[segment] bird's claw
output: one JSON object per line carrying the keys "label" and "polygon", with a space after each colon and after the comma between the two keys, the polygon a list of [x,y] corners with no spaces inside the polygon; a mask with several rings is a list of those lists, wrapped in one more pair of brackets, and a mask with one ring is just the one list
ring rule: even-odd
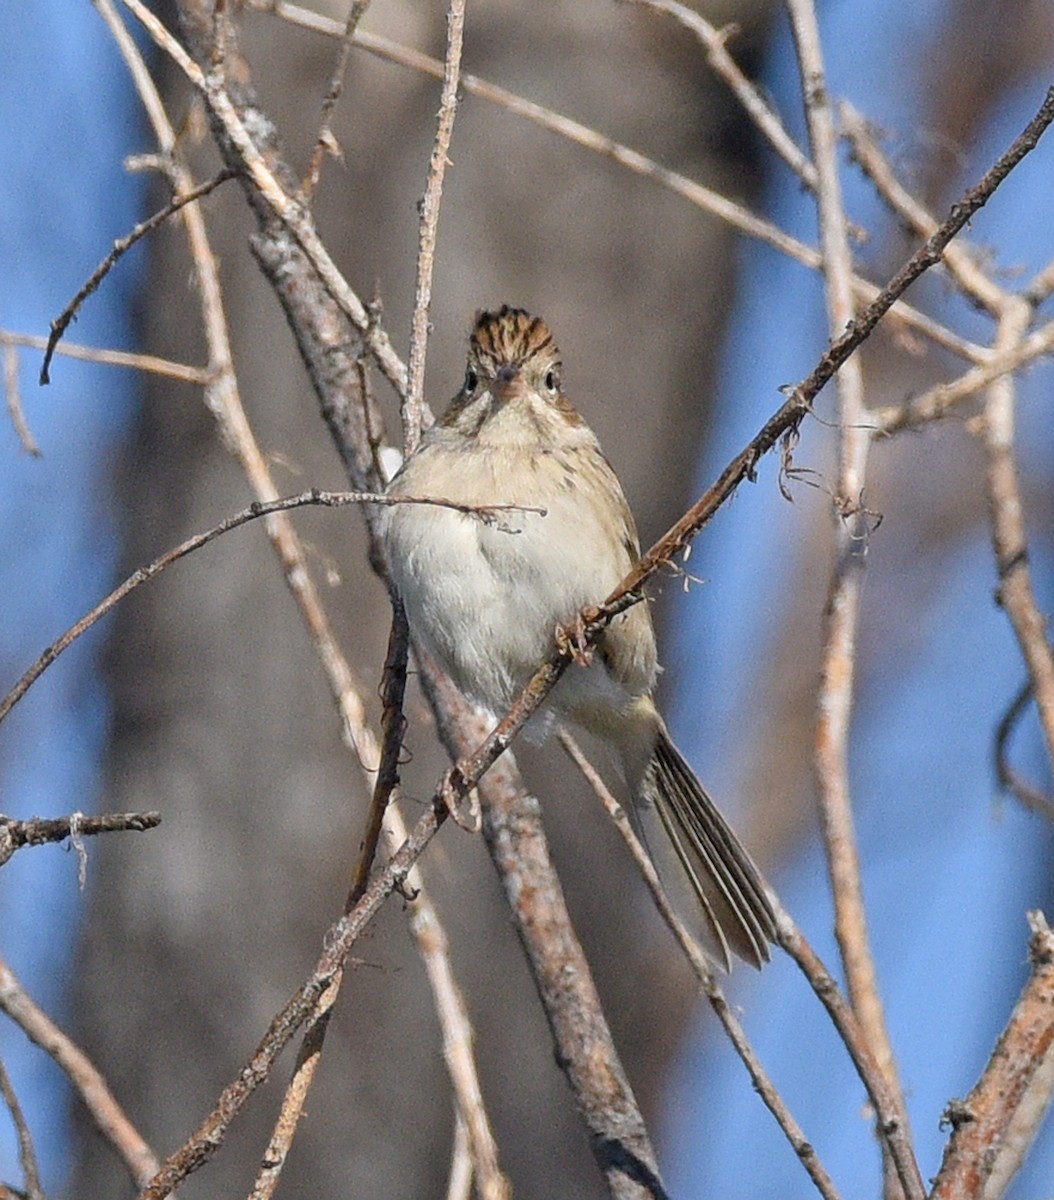
{"label": "bird's claw", "polygon": [[586,635],[586,623],[581,613],[578,613],[573,621],[568,625],[557,625],[555,637],[557,646],[562,653],[569,653],[574,662],[581,666],[588,667],[593,660],[594,648],[588,641]]}

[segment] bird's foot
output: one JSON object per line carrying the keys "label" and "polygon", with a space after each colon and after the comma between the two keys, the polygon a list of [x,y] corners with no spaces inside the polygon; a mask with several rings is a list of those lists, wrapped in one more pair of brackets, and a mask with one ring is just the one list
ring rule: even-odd
{"label": "bird's foot", "polygon": [[555,636],[557,647],[563,653],[570,653],[572,660],[580,666],[587,667],[593,662],[594,648],[586,639],[586,623],[580,611],[569,625],[560,624],[556,627]]}

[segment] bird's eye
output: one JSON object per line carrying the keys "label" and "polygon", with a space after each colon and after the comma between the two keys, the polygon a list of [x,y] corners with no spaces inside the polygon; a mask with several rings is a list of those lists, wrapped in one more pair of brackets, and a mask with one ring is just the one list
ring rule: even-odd
{"label": "bird's eye", "polygon": [[464,387],[466,392],[472,392],[476,389],[478,382],[478,377],[475,371],[470,368],[466,371],[465,383]]}
{"label": "bird's eye", "polygon": [[546,389],[552,392],[557,389],[557,378],[554,370],[549,370],[546,375],[544,381]]}

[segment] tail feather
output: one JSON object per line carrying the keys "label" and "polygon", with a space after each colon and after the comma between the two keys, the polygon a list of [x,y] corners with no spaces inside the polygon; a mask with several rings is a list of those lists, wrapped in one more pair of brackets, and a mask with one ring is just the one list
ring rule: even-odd
{"label": "tail feather", "polygon": [[665,836],[649,846],[667,889],[673,892],[675,904],[685,881],[703,925],[691,921],[706,949],[729,970],[732,953],[759,969],[770,958],[769,945],[776,937],[776,920],[759,871],[670,738],[663,725],[642,778],[637,799],[644,832],[657,816]]}

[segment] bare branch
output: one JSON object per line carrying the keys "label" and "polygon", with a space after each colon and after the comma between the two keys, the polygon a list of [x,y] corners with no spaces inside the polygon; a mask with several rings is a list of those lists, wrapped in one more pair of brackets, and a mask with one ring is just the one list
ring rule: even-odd
{"label": "bare branch", "polygon": [[[351,948],[388,896],[404,882],[411,868],[440,827],[448,814],[438,794],[404,843],[371,884],[353,911],[344,915],[328,929],[315,970],[273,1020],[251,1059],[221,1094],[215,1107],[185,1144],[170,1156],[140,1193],[140,1200],[164,1200],[183,1179],[206,1163],[224,1144],[231,1124],[260,1085],[268,1079],[275,1062],[297,1032],[318,1011],[322,997],[343,968]],[[463,764],[468,779],[483,768],[475,761]]]}
{"label": "bare branch", "polygon": [[746,77],[725,46],[738,30],[734,25],[719,30],[693,9],[675,0],[621,0],[667,14],[695,35],[706,49],[707,62],[715,72],[731,89],[743,108],[770,146],[811,192],[816,190],[817,177],[815,168],[787,131],[778,114],[767,102],[756,85]]}
{"label": "bare branch", "polygon": [[443,184],[457,106],[465,11],[464,0],[451,0],[447,21],[447,45],[437,128],[430,160],[426,188],[420,204],[419,241],[407,387],[402,406],[403,444],[404,454],[409,455],[417,448],[425,421],[424,394],[424,376],[429,326],[432,280],[439,214]]}
{"label": "bare branch", "polygon": [[32,1136],[6,1068],[0,1059],[0,1097],[8,1109],[14,1125],[19,1148],[19,1157],[25,1185],[25,1200],[46,1200],[41,1181],[38,1163]]}
{"label": "bare branch", "polygon": [[560,731],[561,744],[594,790],[628,846],[661,915],[679,943],[699,981],[703,992],[748,1071],[753,1086],[771,1113],[824,1200],[839,1200],[837,1189],[820,1161],[815,1149],[807,1138],[762,1065],[718,983],[712,966],[669,903],[651,858],[635,832],[627,815],[567,729]]}
{"label": "bare branch", "polygon": [[[997,599],[1010,619],[1029,673],[1050,763],[1054,765],[1054,651],[1047,636],[1046,619],[1039,609],[1032,583],[1023,511],[1014,452],[1015,408],[1015,379],[1008,374],[991,384],[980,428],[987,454],[986,486],[992,527],[992,539],[998,576]],[[1007,305],[997,331],[996,352],[1003,351],[1019,343],[1031,317],[1031,308],[1023,299]]]}
{"label": "bare branch", "polygon": [[[463,90],[497,105],[659,184],[743,233],[769,245],[813,270],[821,268],[820,252],[794,238],[733,201],[586,126],[501,87],[464,72],[460,81]],[[900,300],[891,314],[903,323],[958,356],[974,363],[983,359],[985,351]],[[381,58],[441,79],[445,68],[439,60],[375,34],[359,30],[355,37],[356,45]],[[298,25],[331,36],[339,36],[341,27],[338,22],[283,0],[254,0],[256,6]],[[859,298],[869,303],[879,297],[880,289],[865,279],[854,277],[854,290]]]}
{"label": "bare branch", "polygon": [[41,457],[41,452],[26,422],[19,387],[19,360],[15,343],[0,336],[0,343],[3,347],[4,355],[4,378],[7,407],[12,423],[23,449],[33,457]]}
{"label": "bare branch", "polygon": [[62,841],[71,837],[90,836],[102,833],[122,831],[144,831],[155,828],[161,823],[161,814],[157,812],[119,813],[90,816],[79,814],[55,819],[33,818],[26,820],[16,820],[0,814],[0,866],[4,865],[17,850],[25,846],[33,846]]}
{"label": "bare branch", "polygon": [[90,1060],[31,999],[7,963],[0,957],[0,1009],[18,1025],[30,1039],[50,1056],[70,1080],[100,1132],[117,1153],[135,1184],[141,1188],[158,1169],[158,1162],[150,1148],[132,1124],[110,1091],[103,1077]]}
{"label": "bare branch", "polygon": [[894,1161],[899,1179],[912,1181],[907,1195],[920,1198],[927,1196],[915,1158],[909,1129],[902,1124],[897,1099],[871,1050],[864,1030],[851,1007],[842,995],[835,980],[789,915],[777,905],[779,944],[794,960],[827,1011],[868,1094],[883,1141]]}
{"label": "bare branch", "polygon": [[1004,1193],[989,1191],[989,1184],[998,1180],[1005,1187],[1020,1157],[1021,1146],[1029,1144],[1050,1104],[1054,1080],[1051,1064],[1054,1044],[1054,1008],[1049,1001],[1054,991],[1054,939],[1041,912],[1029,914],[1033,932],[1030,945],[1032,972],[980,1080],[966,1100],[951,1103],[945,1117],[954,1128],[929,1200],[979,1200]]}
{"label": "bare branch", "polygon": [[[211,378],[211,373],[206,369],[199,368],[150,355],[90,347],[64,342],[55,348],[58,355],[96,363],[129,368],[199,386],[207,385]],[[48,339],[37,335],[22,334],[0,329],[0,346],[23,346],[44,351],[47,347]]]}
{"label": "bare branch", "polygon": [[137,225],[130,233],[114,241],[112,250],[102,261],[56,320],[52,322],[39,378],[41,386],[50,384],[50,365],[57,346],[71,323],[75,320],[84,301],[93,293],[124,254],[142,238],[157,228],[186,205],[204,197],[236,174],[234,169],[226,168],[211,179],[181,194],[177,195],[153,215]]}
{"label": "bare branch", "polygon": [[[484,1104],[473,1051],[474,1034],[463,997],[452,971],[446,934],[431,904],[423,895],[412,873],[409,879],[411,925],[428,974],[443,1032],[443,1049],[448,1071],[454,1088],[459,1116],[466,1128],[468,1152],[481,1200],[509,1200],[513,1191],[499,1168],[498,1150]],[[406,832],[398,809],[392,809],[389,818],[396,836],[404,841]]]}
{"label": "bare branch", "polygon": [[296,1063],[259,1171],[248,1200],[270,1200],[277,1186],[293,1142],[320,1059],[329,1022],[342,983],[344,971],[342,966],[335,971],[306,1022],[307,1028],[297,1055]]}
{"label": "bare branch", "polygon": [[321,120],[315,146],[306,176],[300,188],[305,199],[310,200],[318,183],[325,154],[334,150],[335,145],[331,121],[333,112],[343,91],[353,38],[359,24],[369,6],[370,0],[354,0],[344,25],[336,63],[322,103]]}
{"label": "bare branch", "polygon": [[[815,751],[823,838],[835,909],[835,931],[853,1005],[871,1049],[888,1083],[900,1126],[910,1139],[906,1108],[882,1004],[867,926],[849,778],[849,742],[854,694],[857,639],[868,533],[863,503],[871,441],[860,360],[852,356],[836,374],[838,481],[834,508],[835,558],[824,615]],[[811,148],[818,175],[817,194],[829,332],[834,339],[854,318],[851,282],[852,265],[839,174],[834,116],[828,92],[817,18],[812,0],[787,0],[798,58]],[[893,1158],[879,1124],[878,1133],[883,1152],[886,1197],[922,1196],[925,1192],[915,1163]]]}

